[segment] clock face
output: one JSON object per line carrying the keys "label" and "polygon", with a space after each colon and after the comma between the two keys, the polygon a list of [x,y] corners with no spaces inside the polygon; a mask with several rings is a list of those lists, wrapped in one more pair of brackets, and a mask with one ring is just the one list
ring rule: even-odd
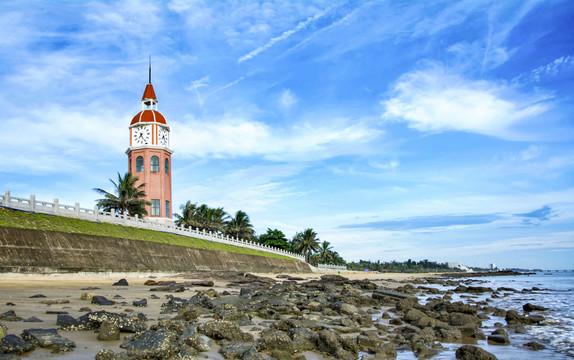
{"label": "clock face", "polygon": [[142,126],[140,127],[135,127],[133,130],[132,134],[133,138],[132,140],[134,145],[146,145],[151,143],[151,131],[149,126]]}
{"label": "clock face", "polygon": [[168,147],[168,137],[169,133],[168,130],[165,129],[160,127],[158,133],[158,141],[159,145]]}

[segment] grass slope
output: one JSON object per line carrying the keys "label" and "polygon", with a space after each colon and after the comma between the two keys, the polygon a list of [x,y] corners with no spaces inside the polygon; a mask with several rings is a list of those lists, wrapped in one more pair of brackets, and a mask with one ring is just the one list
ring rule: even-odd
{"label": "grass slope", "polygon": [[64,217],[40,214],[9,209],[0,207],[0,226],[30,229],[54,231],[69,233],[76,233],[101,236],[121,238],[184,246],[194,248],[213,250],[291,260],[298,261],[285,256],[240,247],[187,237],[175,234],[106,223],[94,222]]}

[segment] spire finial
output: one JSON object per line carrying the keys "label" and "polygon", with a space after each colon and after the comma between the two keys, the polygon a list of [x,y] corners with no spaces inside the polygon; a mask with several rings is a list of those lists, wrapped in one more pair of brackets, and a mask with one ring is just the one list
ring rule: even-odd
{"label": "spire finial", "polygon": [[151,53],[149,56],[149,82],[151,85],[151,70],[152,72],[151,67]]}

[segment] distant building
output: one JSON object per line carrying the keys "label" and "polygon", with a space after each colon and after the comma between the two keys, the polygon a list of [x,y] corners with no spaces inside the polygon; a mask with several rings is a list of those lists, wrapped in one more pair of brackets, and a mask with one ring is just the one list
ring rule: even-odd
{"label": "distant building", "polygon": [[455,262],[449,262],[446,264],[450,267],[448,268],[457,269],[459,269],[468,272],[473,271],[468,267]]}
{"label": "distant building", "polygon": [[494,270],[498,268],[497,267],[495,263],[491,263],[490,265],[489,263],[489,268],[490,270]]}

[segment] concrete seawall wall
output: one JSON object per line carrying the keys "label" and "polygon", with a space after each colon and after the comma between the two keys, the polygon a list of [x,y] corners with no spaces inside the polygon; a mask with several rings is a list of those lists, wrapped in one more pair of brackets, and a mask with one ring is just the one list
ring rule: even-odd
{"label": "concrete seawall wall", "polygon": [[232,270],[250,272],[281,273],[308,273],[312,270],[306,263],[294,260],[277,259],[259,256],[200,249],[135,240],[61,232],[4,227],[0,227],[0,272],[44,273],[49,272],[182,272]]}

